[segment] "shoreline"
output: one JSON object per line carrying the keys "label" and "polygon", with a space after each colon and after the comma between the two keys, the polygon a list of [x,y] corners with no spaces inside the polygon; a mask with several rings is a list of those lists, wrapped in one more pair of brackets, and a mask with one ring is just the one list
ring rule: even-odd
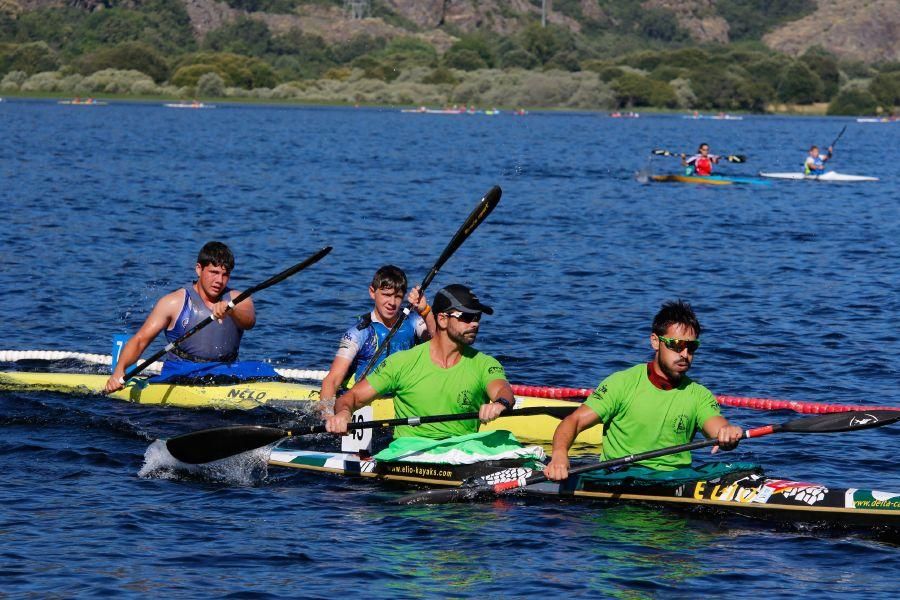
{"label": "shoreline", "polygon": [[[125,94],[97,94],[83,97],[105,102],[142,104],[191,102],[195,100],[199,103],[221,105],[272,106],[320,107],[325,108],[359,108],[393,110],[413,109],[425,106],[433,109],[441,106],[417,103],[409,104],[383,104],[379,103],[330,101],[310,101],[294,99],[235,97],[193,97],[189,99],[167,96],[141,96]],[[568,113],[606,116],[614,112],[633,112],[643,116],[689,116],[696,112],[705,118],[721,114],[745,117],[786,116],[826,117],[827,103],[811,105],[773,105],[773,109],[763,113],[740,111],[702,111],[690,109],[672,109],[651,107],[579,109],[562,107],[546,106],[533,107],[529,106],[517,107],[500,105],[479,107],[478,110],[497,110],[503,113],[511,113],[521,109],[529,113]],[[74,95],[56,92],[34,93],[9,92],[0,94],[0,98],[27,101],[58,101],[72,99]],[[852,115],[835,115],[836,118],[872,117],[868,114]]]}

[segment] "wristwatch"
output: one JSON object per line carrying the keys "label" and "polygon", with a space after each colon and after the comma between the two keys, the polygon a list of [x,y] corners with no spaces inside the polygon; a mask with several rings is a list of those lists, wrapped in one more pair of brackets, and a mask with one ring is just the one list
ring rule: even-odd
{"label": "wristwatch", "polygon": [[512,410],[514,405],[514,403],[507,399],[503,398],[499,398],[493,401],[499,403],[502,405],[508,410]]}

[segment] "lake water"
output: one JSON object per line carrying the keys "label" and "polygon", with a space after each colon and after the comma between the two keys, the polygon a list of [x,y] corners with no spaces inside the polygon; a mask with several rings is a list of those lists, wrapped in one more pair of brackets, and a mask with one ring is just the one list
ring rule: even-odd
{"label": "lake water", "polygon": [[[444,267],[429,291],[457,281],[471,285],[497,312],[484,320],[477,347],[501,359],[512,382],[590,387],[611,372],[649,359],[649,323],[662,301],[681,297],[692,302],[705,329],[691,375],[719,394],[900,406],[897,319],[900,309],[900,169],[889,157],[900,141],[900,126],[830,118],[747,117],[741,121],[696,121],[668,115],[616,120],[593,114],[437,116],[378,109],[221,106],[213,110],[170,110],[158,105],[61,106],[51,102],[7,101],[0,104],[0,289],[4,303],[0,348],[109,353],[112,335],[136,330],[159,296],[191,280],[197,249],[209,239],[226,241],[238,257],[232,286],[252,286],[329,244],[335,250],[320,263],[255,297],[259,321],[242,345],[242,356],[298,368],[327,369],[342,331],[370,305],[366,287],[373,270],[388,262],[405,268],[412,282],[421,280],[480,197],[494,184],[504,188],[499,207]],[[856,534],[766,527],[744,522],[697,519],[654,508],[506,499],[490,504],[414,507],[388,505],[404,490],[271,469],[246,481],[138,477],[148,444],[157,438],[225,423],[264,422],[272,416],[140,407],[101,398],[0,391],[0,541],[0,593],[18,597],[126,596],[215,597],[496,597],[562,594],[584,597],[686,597],[729,589],[752,598],[788,589],[824,596],[894,596],[900,559],[897,545]],[[777,436],[743,444],[736,456],[762,462],[771,474],[844,486],[900,490],[895,457],[900,427],[853,433],[803,437]],[[810,144],[828,145],[846,124],[832,164],[839,172],[882,177],[876,184],[775,183],[769,186],[704,187],[636,182],[652,147],[686,152],[707,141],[714,152],[747,154],[749,163],[719,165],[721,175],[798,170]],[[750,427],[790,419],[795,414],[724,409],[730,420]],[[657,157],[648,165],[655,173],[678,172],[677,160]],[[75,367],[70,365],[3,365],[3,369]],[[330,439],[309,442],[327,449]]]}

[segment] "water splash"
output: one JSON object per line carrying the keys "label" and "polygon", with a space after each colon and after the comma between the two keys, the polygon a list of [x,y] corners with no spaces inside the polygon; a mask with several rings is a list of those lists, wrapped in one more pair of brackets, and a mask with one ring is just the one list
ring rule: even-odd
{"label": "water splash", "polygon": [[267,478],[267,466],[272,447],[268,446],[209,463],[199,464],[189,464],[179,461],[170,454],[163,440],[156,440],[148,446],[144,456],[144,463],[138,473],[138,477],[179,480],[187,479],[241,486],[251,486],[259,484]]}

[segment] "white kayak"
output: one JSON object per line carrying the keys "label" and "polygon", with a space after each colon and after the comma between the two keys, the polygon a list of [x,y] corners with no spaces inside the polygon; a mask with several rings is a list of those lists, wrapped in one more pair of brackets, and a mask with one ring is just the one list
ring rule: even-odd
{"label": "white kayak", "polygon": [[760,172],[758,176],[766,178],[792,180],[813,180],[831,182],[863,182],[880,181],[877,177],[864,176],[843,174],[832,171],[828,171],[820,175],[807,175],[803,173],[793,172],[770,173]]}

